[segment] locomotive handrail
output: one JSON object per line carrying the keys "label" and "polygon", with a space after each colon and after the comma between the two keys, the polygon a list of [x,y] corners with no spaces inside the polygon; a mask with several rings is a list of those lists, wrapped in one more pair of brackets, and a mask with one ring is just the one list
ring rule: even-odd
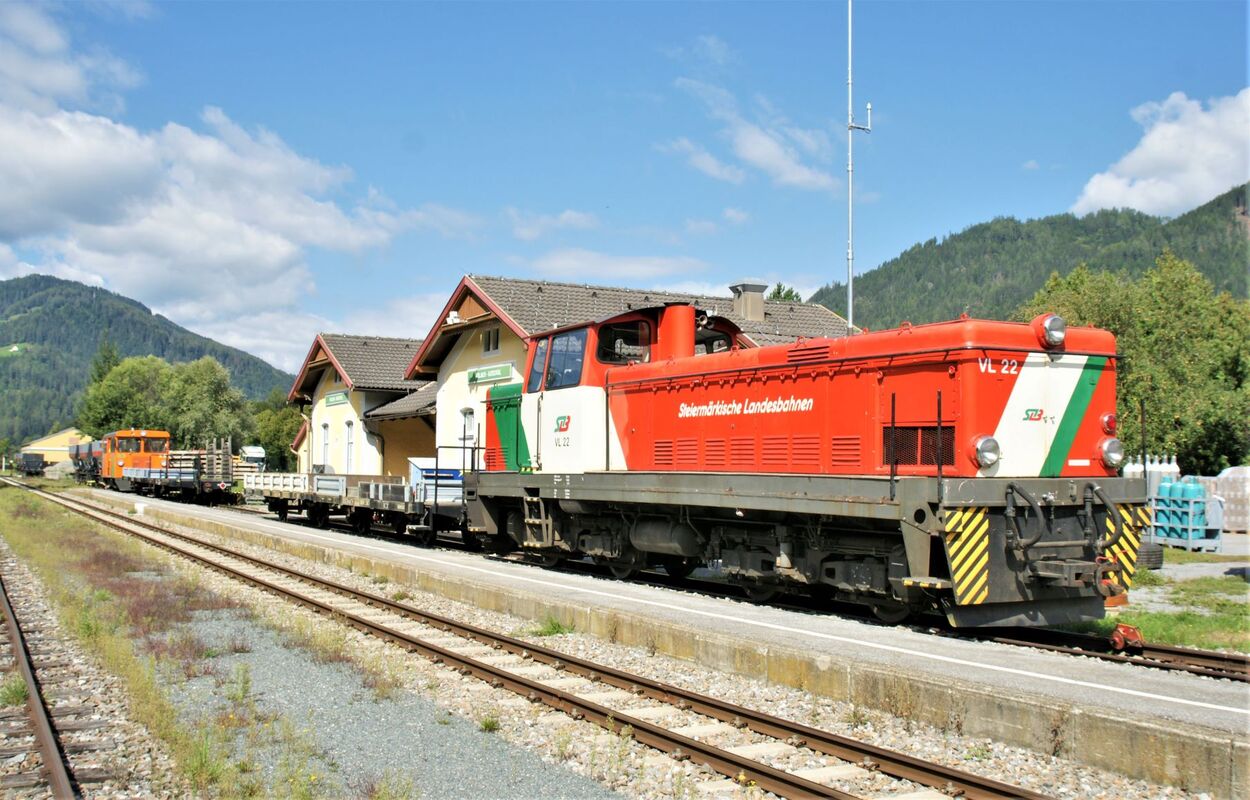
{"label": "locomotive handrail", "polygon": [[[669,382],[689,378],[701,378],[762,370],[801,369],[824,365],[887,358],[892,359],[903,356],[916,356],[967,351],[989,351],[1013,353],[1037,353],[1040,349],[1032,347],[1012,347],[988,345],[964,345],[948,347],[931,348],[894,354],[860,354],[852,356],[832,357],[823,360],[800,364],[749,365],[660,376],[656,376],[617,381],[613,381],[611,373],[621,368],[610,370],[605,380],[605,388],[617,388],[663,380]],[[1101,352],[1063,349],[1063,355],[1095,356],[1118,362],[1123,356]]]}

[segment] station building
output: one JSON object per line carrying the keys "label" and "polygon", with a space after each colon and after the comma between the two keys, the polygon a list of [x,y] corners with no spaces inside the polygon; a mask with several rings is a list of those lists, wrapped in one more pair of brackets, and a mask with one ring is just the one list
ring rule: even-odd
{"label": "station building", "polygon": [[404,374],[420,346],[421,340],[323,333],[316,337],[288,395],[288,402],[299,405],[304,421],[290,449],[297,454],[299,471],[344,475],[408,475],[407,457],[433,455],[434,432],[431,418],[415,414],[374,419],[369,414],[397,400],[418,394],[429,386],[429,381],[405,379]]}
{"label": "station building", "polygon": [[404,412],[432,415],[443,422],[436,429],[440,459],[463,460],[464,447],[480,442],[481,414],[489,387],[521,381],[530,335],[572,324],[603,319],[634,309],[684,302],[733,322],[742,330],[738,346],[753,347],[794,341],[801,337],[839,337],[847,335],[847,321],[822,305],[793,301],[766,301],[766,285],[746,282],[730,286],[731,296],[712,296],[476,275],[463,278],[410,362],[403,377],[412,381],[433,381],[414,397],[401,399],[376,414]]}

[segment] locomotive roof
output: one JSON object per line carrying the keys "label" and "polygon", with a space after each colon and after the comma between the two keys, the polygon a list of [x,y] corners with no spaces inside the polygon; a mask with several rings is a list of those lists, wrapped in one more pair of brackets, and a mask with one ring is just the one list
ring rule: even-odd
{"label": "locomotive roof", "polygon": [[[316,338],[301,368],[291,391],[291,398],[311,390],[322,368],[332,365],[350,389],[401,392],[408,392],[423,386],[424,382],[404,379],[405,370],[422,343],[420,339],[321,333]],[[325,360],[317,358],[320,350],[324,352]]]}

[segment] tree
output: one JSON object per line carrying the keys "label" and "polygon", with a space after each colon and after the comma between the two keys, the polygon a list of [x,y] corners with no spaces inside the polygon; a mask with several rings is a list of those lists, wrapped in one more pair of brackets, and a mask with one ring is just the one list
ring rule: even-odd
{"label": "tree", "polygon": [[791,287],[785,285],[779,281],[772,289],[765,299],[772,301],[795,302],[802,302],[801,296],[797,290]]}
{"label": "tree", "polygon": [[164,401],[172,370],[168,363],[154,356],[126,358],[109,371],[102,380],[88,387],[79,413],[79,428],[96,438],[115,430],[134,427],[167,430],[172,419]]}
{"label": "tree", "polygon": [[201,448],[211,440],[229,438],[236,449],[247,441],[254,433],[254,424],[248,404],[242,393],[231,385],[229,372],[212,357],[206,356],[195,361],[174,366],[165,390],[164,405],[169,414],[171,436],[176,448]]}
{"label": "tree", "polygon": [[256,430],[256,439],[266,452],[266,465],[268,469],[276,471],[286,471],[295,467],[295,457],[289,448],[303,421],[298,409],[288,404],[286,395],[282,390],[274,388],[264,399],[253,402],[252,408]]}
{"label": "tree", "polygon": [[114,367],[120,363],[120,358],[118,352],[108,337],[107,332],[102,335],[100,344],[92,363],[91,370],[90,384],[96,384],[102,381]]}
{"label": "tree", "polygon": [[1120,355],[1117,365],[1119,435],[1130,453],[1140,452],[1139,401],[1146,401],[1148,449],[1155,453],[1177,453],[1184,473],[1214,474],[1227,466],[1244,463],[1250,458],[1250,302],[1214,292],[1212,285],[1194,266],[1166,250],[1136,283],[1122,275],[1094,272],[1082,265],[1064,278],[1054,273],[1040,292],[1016,312],[1016,319],[1025,320],[1045,311],[1059,313],[1070,325],[1087,324],[1105,328],[1116,334]]}

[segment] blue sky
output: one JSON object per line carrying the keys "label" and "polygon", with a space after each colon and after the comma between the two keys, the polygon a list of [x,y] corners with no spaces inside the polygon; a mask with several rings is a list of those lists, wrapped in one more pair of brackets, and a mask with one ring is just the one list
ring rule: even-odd
{"label": "blue sky", "polygon": [[[0,277],[42,271],[106,286],[137,298],[182,324],[292,369],[318,329],[421,337],[461,274],[472,272],[718,292],[744,276],[786,281],[807,292],[845,274],[846,5],[830,3],[138,3],[97,1],[83,4],[0,4],[0,184],[17,188],[0,201]],[[1028,217],[1122,205],[1172,216],[1250,178],[1250,103],[1245,2],[861,2],[855,6],[857,115],[872,100],[874,131],[856,135],[856,262],[863,272],[914,244],[1001,215]]]}

